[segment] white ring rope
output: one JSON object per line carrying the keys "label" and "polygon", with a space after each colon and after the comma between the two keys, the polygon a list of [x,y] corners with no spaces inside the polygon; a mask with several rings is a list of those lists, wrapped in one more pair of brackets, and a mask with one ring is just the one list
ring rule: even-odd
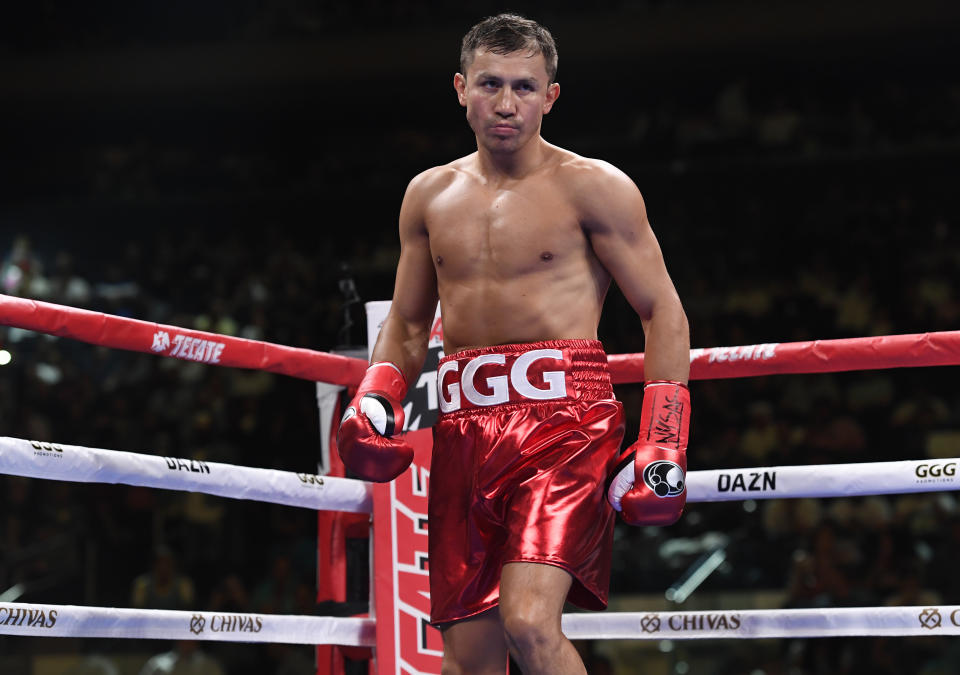
{"label": "white ring rope", "polygon": [[367,618],[340,618],[317,616],[203,612],[17,603],[0,605],[0,634],[47,637],[123,638],[302,644],[329,644],[366,647],[375,645],[375,620]]}
{"label": "white ring rope", "polygon": [[[225,464],[0,437],[0,473],[30,477],[79,482],[121,483],[131,485],[194,491],[231,498],[253,500],[306,508],[367,513],[371,511],[371,484],[365,481],[245,467]],[[687,473],[688,503],[702,502],[811,497],[821,498],[960,490],[960,479],[956,474],[960,458],[932,460],[913,460],[851,464],[816,465],[697,471]]]}
{"label": "white ring rope", "polygon": [[[600,614],[564,614],[562,621],[564,633],[571,639],[605,639],[806,638],[815,637],[960,635],[960,606],[902,606],[841,608],[608,613]],[[376,628],[374,619],[130,609],[18,603],[0,605],[0,634],[28,636],[162,639],[374,646]]]}
{"label": "white ring rope", "polygon": [[36,478],[81,482],[120,483],[130,485],[199,492],[237,499],[245,499],[314,509],[367,513],[372,512],[372,485],[363,481],[274,470],[251,468],[219,463],[32,441],[0,436],[0,473]]}
{"label": "white ring rope", "polygon": [[770,467],[693,471],[687,473],[688,502],[732,501],[737,500],[814,497],[821,498],[960,490],[960,478],[957,474],[960,458],[930,460],[910,460],[883,462]]}
{"label": "white ring rope", "polygon": [[619,639],[794,638],[859,636],[960,635],[960,606],[904,606],[900,607],[869,607],[678,612],[639,612],[592,614],[564,614],[562,622],[564,634],[570,639]]}

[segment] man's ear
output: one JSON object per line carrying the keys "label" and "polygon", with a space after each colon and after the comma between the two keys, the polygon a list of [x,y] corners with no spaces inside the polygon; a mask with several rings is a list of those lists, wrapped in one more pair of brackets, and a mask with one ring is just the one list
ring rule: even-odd
{"label": "man's ear", "polygon": [[548,86],[545,101],[542,110],[544,115],[545,114],[549,113],[552,107],[559,96],[560,92],[560,86],[558,82],[553,82]]}
{"label": "man's ear", "polygon": [[457,93],[458,100],[461,106],[466,107],[466,77],[459,72],[454,75],[453,85]]}

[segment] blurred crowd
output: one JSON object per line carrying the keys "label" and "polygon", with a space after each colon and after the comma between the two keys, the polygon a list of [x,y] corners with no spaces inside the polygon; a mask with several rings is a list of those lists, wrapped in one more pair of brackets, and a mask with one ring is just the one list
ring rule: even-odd
{"label": "blurred crowd", "polygon": [[[326,0],[210,0],[201,5],[183,1],[166,3],[162,9],[147,3],[134,3],[122,7],[100,0],[79,6],[66,0],[45,0],[40,3],[22,3],[12,7],[9,19],[0,30],[8,48],[30,51],[51,46],[64,48],[111,45],[165,45],[200,41],[292,39],[314,38],[396,28],[455,23],[459,25],[477,20],[479,6],[435,0],[369,0],[348,4]],[[687,7],[705,4],[705,0],[600,0],[589,5],[571,0],[518,0],[510,4],[508,10],[536,14],[577,13]],[[487,11],[491,14],[506,9],[492,5]]]}
{"label": "blurred crowd", "polygon": [[[694,348],[949,330],[960,322],[960,216],[954,168],[960,149],[960,81],[894,72],[867,78],[737,78],[716,89],[633,90],[600,133],[575,138],[561,120],[588,105],[571,93],[545,125],[546,136],[583,154],[609,159],[633,176],[644,193],[653,226],[689,316]],[[187,147],[151,141],[86,146],[70,173],[53,174],[51,202],[107,199],[120,206],[161,204],[166,223],[39,226],[0,222],[0,292],[156,322],[321,350],[366,346],[362,301],[390,298],[398,248],[392,224],[370,225],[371,236],[354,237],[367,194],[387,189],[394,212],[406,181],[418,170],[471,149],[463,130],[411,128],[380,131],[315,147],[286,164],[264,150]],[[310,614],[315,611],[316,517],[307,510],[127,486],[75,484],[1,476],[0,486],[0,591],[24,583],[23,601],[165,608]],[[952,491],[925,494],[832,499],[765,500],[691,505],[681,523],[669,529],[617,529],[612,594],[663,593],[705,552],[722,545],[727,561],[703,583],[702,591],[778,589],[786,607],[960,604],[960,510]],[[13,355],[0,372],[0,416],[6,436],[313,473],[320,450],[317,413],[312,383],[256,372],[234,370],[112,350],[0,326],[0,347]],[[960,455],[960,394],[952,381],[953,367],[694,382],[690,469],[843,463],[912,459],[943,460]],[[726,650],[712,673],[948,673],[960,669],[957,649],[933,638],[918,640],[787,640],[772,653]],[[202,673],[312,673],[310,648],[142,644],[157,655],[142,673],[156,675],[178,658],[208,663]],[[346,190],[359,206],[317,225],[307,216],[261,220],[232,210],[227,218],[190,211],[192,202],[329,195]],[[616,289],[609,296],[600,335],[610,353],[643,351],[640,324]],[[626,384],[616,391],[628,409],[628,436],[636,433],[642,389]],[[18,11],[80,12],[69,3],[47,2]]]}
{"label": "blurred crowd", "polygon": [[[309,614],[315,613],[316,516],[303,509],[210,497],[202,494],[122,486],[43,481],[4,476],[0,514],[0,579],[5,589],[19,582],[25,585],[24,601],[220,611]],[[318,415],[312,383],[259,372],[206,367],[4,328],[0,340],[13,359],[3,371],[1,412],[8,436],[315,474],[319,455]],[[320,310],[303,289],[315,287],[310,279],[295,279],[296,268],[315,269],[286,239],[249,267],[251,275],[236,266],[264,251],[251,245],[242,253],[227,246],[212,257],[193,247],[206,244],[202,237],[163,248],[158,242],[132,241],[104,268],[90,259],[76,267],[71,246],[46,253],[35,249],[29,235],[21,234],[6,241],[2,292],[125,316],[281,343],[311,347],[309,318]],[[309,647],[212,645],[181,645],[195,661],[203,654],[218,661],[227,673],[312,673],[313,653]],[[135,645],[145,649],[167,649],[160,643]],[[118,640],[115,650],[132,648]]]}

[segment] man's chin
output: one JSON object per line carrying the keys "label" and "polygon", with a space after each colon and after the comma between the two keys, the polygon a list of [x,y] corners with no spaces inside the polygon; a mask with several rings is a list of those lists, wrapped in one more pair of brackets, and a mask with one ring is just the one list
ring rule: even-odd
{"label": "man's chin", "polygon": [[508,154],[514,152],[522,146],[521,138],[501,138],[495,137],[487,139],[484,145],[486,150],[493,154]]}

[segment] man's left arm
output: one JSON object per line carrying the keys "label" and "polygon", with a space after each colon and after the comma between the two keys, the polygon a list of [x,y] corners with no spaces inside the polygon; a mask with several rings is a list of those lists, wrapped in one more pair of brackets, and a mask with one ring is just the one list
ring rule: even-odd
{"label": "man's left arm", "polygon": [[645,336],[644,376],[645,384],[639,439],[622,454],[610,478],[607,490],[608,499],[628,523],[639,525],[668,525],[679,519],[685,504],[686,451],[690,413],[690,400],[687,385],[689,374],[689,327],[682,304],[667,270],[659,244],[648,221],[643,197],[631,179],[610,165],[600,163],[588,178],[589,190],[579,190],[584,226],[596,256],[611,275],[640,318]]}
{"label": "man's left arm", "polygon": [[689,330],[686,316],[679,297],[667,270],[659,244],[650,225],[642,195],[630,178],[610,165],[601,164],[580,192],[585,227],[595,254],[616,282],[630,304],[640,317],[645,335],[644,375],[646,380],[670,380],[686,383],[689,375]]}

